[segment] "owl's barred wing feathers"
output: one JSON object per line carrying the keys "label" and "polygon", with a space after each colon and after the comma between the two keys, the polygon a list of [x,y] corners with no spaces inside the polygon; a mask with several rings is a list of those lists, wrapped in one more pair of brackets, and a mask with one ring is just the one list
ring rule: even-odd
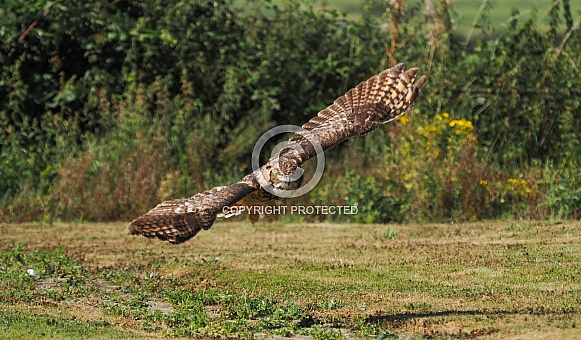
{"label": "owl's barred wing feathers", "polygon": [[302,126],[303,130],[299,130],[295,135],[291,137],[287,146],[280,151],[277,157],[295,160],[293,164],[299,165],[316,154],[315,149],[310,140],[316,138],[324,150],[341,142],[351,137],[364,135],[374,130],[381,124],[389,122],[406,113],[415,103],[419,92],[425,83],[427,79],[424,75],[414,84],[414,80],[419,68],[404,69],[404,64],[399,64],[361,83],[342,96],[336,99],[333,104],[318,113],[318,115]]}
{"label": "owl's barred wing feathers", "polygon": [[128,232],[133,235],[142,235],[148,237],[155,237],[173,243],[181,243],[193,237],[202,229],[206,230],[211,227],[218,214],[222,212],[223,208],[234,204],[257,189],[243,181],[231,185],[216,187],[185,199],[177,199],[163,202],[147,213],[131,222],[128,228]]}
{"label": "owl's barred wing feathers", "polygon": [[[415,103],[419,92],[427,80],[424,75],[414,84],[418,68],[412,68],[406,71],[403,64],[399,64],[363,82],[346,93],[308,122],[289,140],[288,145],[258,171],[269,173],[278,168],[285,174],[291,174],[303,162],[316,155],[316,151],[312,141],[319,143],[323,150],[333,146],[351,137],[363,135],[376,129],[379,125],[393,120],[407,112]],[[193,237],[202,229],[209,229],[218,215],[223,215],[223,209],[234,205],[242,199],[251,200],[262,195],[263,190],[257,179],[257,172],[247,176],[239,182],[228,186],[217,187],[185,199],[178,199],[163,202],[147,213],[131,222],[128,228],[130,234],[154,237],[174,243],[181,243]]]}

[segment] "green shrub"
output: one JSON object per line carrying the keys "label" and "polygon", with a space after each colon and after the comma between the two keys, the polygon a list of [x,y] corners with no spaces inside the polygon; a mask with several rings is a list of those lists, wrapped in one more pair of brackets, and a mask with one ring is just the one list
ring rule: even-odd
{"label": "green shrub", "polygon": [[[0,217],[7,220],[103,220],[132,219],[165,199],[188,196],[198,191],[236,181],[250,171],[250,153],[255,142],[264,131],[277,124],[302,124],[354,85],[397,61],[419,66],[430,78],[408,123],[404,120],[328,151],[328,178],[345,177],[339,181],[324,180],[310,196],[297,200],[302,204],[351,204],[359,206],[359,214],[352,216],[303,216],[299,218],[374,223],[520,217],[533,218],[578,217],[581,129],[579,92],[581,75],[578,71],[581,36],[578,19],[571,12],[569,0],[557,1],[550,9],[547,31],[536,28],[535,10],[529,20],[517,21],[517,11],[507,24],[512,28],[497,35],[490,24],[486,7],[477,21],[478,34],[460,38],[453,36],[453,6],[439,0],[426,12],[421,3],[413,4],[397,17],[393,2],[383,16],[371,15],[384,5],[372,1],[360,19],[349,20],[333,9],[318,10],[294,0],[281,7],[267,5],[244,13],[228,0],[164,1],[91,3],[75,0],[64,3],[38,1],[33,4],[10,0],[3,6],[0,18],[0,134]],[[36,21],[34,28],[22,38],[22,27]]]}

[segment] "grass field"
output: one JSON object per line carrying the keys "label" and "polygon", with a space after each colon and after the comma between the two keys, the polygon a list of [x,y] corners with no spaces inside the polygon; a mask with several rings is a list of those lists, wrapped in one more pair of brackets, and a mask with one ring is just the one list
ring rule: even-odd
{"label": "grass field", "polygon": [[517,221],[461,224],[389,225],[357,225],[264,223],[253,226],[242,222],[220,223],[183,245],[171,246],[159,241],[125,235],[123,223],[0,224],[0,333],[6,338],[153,338],[167,336],[213,337],[218,336],[251,337],[297,336],[301,338],[400,338],[569,339],[581,337],[581,222],[543,222]]}

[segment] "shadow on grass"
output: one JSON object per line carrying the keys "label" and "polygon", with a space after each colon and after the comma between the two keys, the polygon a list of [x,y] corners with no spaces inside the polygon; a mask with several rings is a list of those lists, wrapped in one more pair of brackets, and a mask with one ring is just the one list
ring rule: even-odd
{"label": "shadow on grass", "polygon": [[374,323],[378,324],[383,323],[391,323],[406,322],[413,319],[453,316],[480,316],[524,315],[538,316],[545,315],[564,315],[581,313],[581,311],[574,308],[565,308],[558,310],[553,310],[541,308],[529,308],[525,309],[501,310],[455,310],[426,312],[409,312],[394,314],[388,314],[380,313],[368,316],[366,321],[370,323]]}

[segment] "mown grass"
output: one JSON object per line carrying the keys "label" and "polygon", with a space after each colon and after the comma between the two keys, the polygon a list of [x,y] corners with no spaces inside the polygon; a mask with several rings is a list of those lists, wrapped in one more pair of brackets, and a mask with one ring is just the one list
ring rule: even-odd
{"label": "mown grass", "polygon": [[0,331],[5,339],[21,339],[25,338],[30,339],[36,339],[42,337],[47,337],[65,339],[77,339],[81,338],[104,339],[125,339],[131,335],[117,330],[116,330],[106,321],[86,321],[80,320],[74,317],[69,318],[65,318],[52,315],[35,313],[36,312],[22,311],[0,310]]}
{"label": "mown grass", "polygon": [[0,224],[0,332],[10,338],[56,337],[60,338],[212,337],[217,336],[256,337],[301,335],[319,339],[338,338],[402,338],[411,335],[417,338],[571,338],[577,336],[581,318],[581,222],[548,222],[516,221],[460,224],[394,225],[360,225],[264,223],[254,226],[242,222],[220,223],[184,245],[172,246],[156,240],[127,236],[121,223]]}

